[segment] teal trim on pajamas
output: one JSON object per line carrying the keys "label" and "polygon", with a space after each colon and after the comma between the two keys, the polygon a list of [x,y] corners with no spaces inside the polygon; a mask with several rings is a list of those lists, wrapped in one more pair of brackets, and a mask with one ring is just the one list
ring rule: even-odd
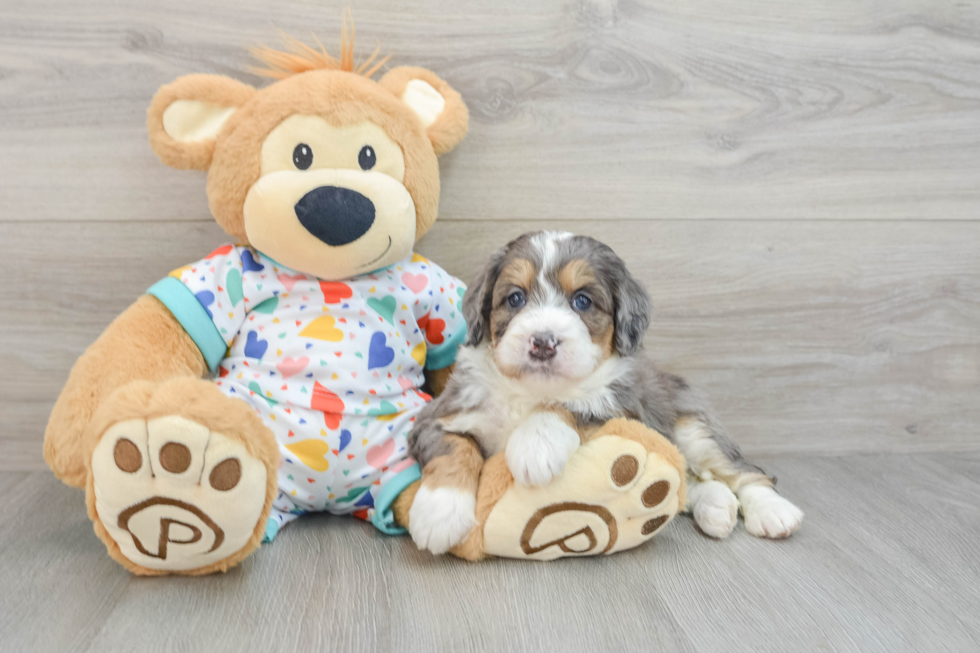
{"label": "teal trim on pajamas", "polygon": [[437,370],[445,368],[451,365],[455,362],[459,346],[461,346],[465,340],[467,332],[467,326],[464,318],[455,332],[441,344],[427,350],[425,365],[425,369],[432,370]]}
{"label": "teal trim on pajamas", "polygon": [[263,544],[272,542],[278,533],[280,527],[278,522],[275,518],[270,516],[267,522],[262,542]]}
{"label": "teal trim on pajamas", "polygon": [[376,528],[389,535],[399,535],[407,533],[406,529],[396,524],[392,506],[396,498],[410,485],[421,478],[420,466],[416,463],[399,473],[382,487],[375,499],[375,511],[371,519]]}
{"label": "teal trim on pajamas", "polygon": [[176,278],[167,276],[149,288],[146,293],[153,296],[164,304],[198,346],[210,370],[214,372],[225,355],[228,347],[208,313],[191,290]]}

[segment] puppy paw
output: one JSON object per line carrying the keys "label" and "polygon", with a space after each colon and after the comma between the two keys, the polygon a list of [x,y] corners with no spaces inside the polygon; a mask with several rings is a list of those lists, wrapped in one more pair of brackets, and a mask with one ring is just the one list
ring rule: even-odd
{"label": "puppy paw", "polygon": [[743,489],[740,493],[744,521],[746,530],[751,534],[757,537],[773,539],[782,539],[790,536],[801,526],[803,518],[803,512],[792,503],[775,492],[772,488],[755,486]]}
{"label": "puppy paw", "polygon": [[578,447],[580,443],[579,435],[554,413],[537,413],[528,418],[510,437],[506,450],[506,458],[508,466],[516,482],[525,486],[543,486],[562,473],[570,456]]}
{"label": "puppy paw", "polygon": [[429,488],[422,484],[419,488],[409,512],[409,531],[419,550],[428,550],[434,554],[441,554],[465,540],[477,523],[475,515],[476,498],[473,493],[450,487]]}
{"label": "puppy paw", "polygon": [[725,485],[717,481],[709,481],[696,484],[690,489],[690,502],[695,522],[703,533],[711,537],[721,539],[726,538],[732,531],[737,521],[738,501],[735,494]]}

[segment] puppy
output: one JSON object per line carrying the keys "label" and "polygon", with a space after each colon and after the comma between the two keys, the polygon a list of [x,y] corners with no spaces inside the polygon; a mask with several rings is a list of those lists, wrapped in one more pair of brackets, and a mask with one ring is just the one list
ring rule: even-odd
{"label": "puppy", "polygon": [[638,420],[672,440],[688,460],[689,509],[704,534],[724,539],[734,528],[740,506],[748,533],[759,537],[784,538],[800,527],[804,513],[774,491],[774,479],[746,460],[712,413],[707,401],[681,378],[658,370],[643,352],[642,341],[649,324],[651,306],[645,290],[631,277],[623,261],[607,246],[591,238],[556,232],[526,233],[497,252],[464,297],[462,310],[468,324],[467,339],[443,393],[423,408],[408,439],[410,453],[424,468],[423,481],[409,513],[410,531],[418,546],[439,554],[464,540],[476,523],[474,514],[476,486],[484,459],[503,450],[516,483],[541,486],[560,473],[580,442],[580,434],[619,416]]}

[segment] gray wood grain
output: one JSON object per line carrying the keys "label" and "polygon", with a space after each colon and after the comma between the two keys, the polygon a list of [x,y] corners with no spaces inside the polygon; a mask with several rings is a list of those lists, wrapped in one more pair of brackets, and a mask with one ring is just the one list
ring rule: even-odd
{"label": "gray wood grain", "polygon": [[[711,395],[724,421],[749,453],[974,450],[980,448],[980,269],[980,223],[935,223],[925,230],[917,223],[774,223],[763,221],[592,221],[575,223],[576,230],[604,239],[621,254],[652,295],[656,314],[646,342],[650,353],[669,370],[686,375]],[[0,239],[18,255],[0,259],[0,276],[12,282],[0,286],[0,306],[15,307],[0,325],[0,366],[9,372],[0,376],[0,469],[43,469],[39,447],[47,414],[75,359],[125,306],[168,271],[202,257],[226,238],[211,221],[187,223],[50,224],[45,229],[57,234],[55,241],[37,239],[37,224],[0,224]],[[493,248],[527,229],[567,227],[563,222],[501,221],[439,223],[418,249],[466,280],[472,279]]]}
{"label": "gray wood grain", "polygon": [[[398,63],[433,67],[463,93],[473,116],[470,138],[444,161],[444,220],[659,218],[974,220],[978,217],[980,161],[980,9],[976,3],[822,1],[776,8],[764,2],[566,1],[483,0],[462,5],[446,0],[406,3],[374,0],[354,6],[363,57],[379,44]],[[339,35],[340,7],[304,2],[189,0],[154,3],[143,0],[44,1],[0,4],[0,221],[96,221],[193,220],[201,217],[202,175],[165,170],[150,152],[144,131],[145,110],[157,86],[194,71],[231,74],[253,82],[245,47],[275,40],[274,26],[306,37],[312,27],[331,46]]]}
{"label": "gray wood grain", "polygon": [[[477,565],[420,554],[407,539],[388,538],[353,520],[307,517],[229,574],[197,579],[137,579],[109,559],[86,518],[83,497],[43,471],[39,445],[46,417],[72,362],[120,310],[167,271],[202,256],[225,239],[207,214],[203,174],[166,170],[145,141],[145,108],[157,87],[187,72],[213,72],[264,83],[246,72],[246,46],[275,40],[275,26],[305,37],[311,26],[330,46],[339,32],[340,8],[307,1],[148,0],[0,2],[0,387],[0,641],[2,650],[59,651],[173,650],[470,651],[973,651],[980,650],[978,538],[980,534],[980,71],[980,4],[917,0],[795,3],[712,0],[685,2],[593,0],[361,1],[353,7],[362,55],[380,44],[393,63],[429,66],[461,92],[471,109],[471,135],[443,160],[441,219],[419,250],[466,280],[494,248],[527,229],[560,227],[600,237],[618,250],[650,291],[658,310],[647,344],[660,362],[706,389],[734,434],[808,514],[804,529],[787,542],[760,542],[740,529],[725,543],[708,540],[683,517],[647,547],[607,559],[531,564],[498,561]],[[843,452],[916,452],[836,457]]]}
{"label": "gray wood grain", "polygon": [[801,505],[808,517],[803,529],[786,542],[760,541],[738,528],[729,540],[718,542],[699,535],[690,519],[682,516],[648,546],[608,558],[532,564],[501,560],[475,564],[419,553],[407,538],[389,538],[352,519],[312,517],[299,520],[238,568],[224,575],[199,578],[138,579],[109,560],[84,514],[82,493],[62,486],[46,473],[0,473],[0,637],[5,649],[38,651],[212,650],[425,651],[713,651],[968,652],[980,648],[980,626],[976,619],[980,578],[975,543],[980,534],[980,453],[851,456],[847,458],[766,457],[761,461],[779,476],[783,493]]}

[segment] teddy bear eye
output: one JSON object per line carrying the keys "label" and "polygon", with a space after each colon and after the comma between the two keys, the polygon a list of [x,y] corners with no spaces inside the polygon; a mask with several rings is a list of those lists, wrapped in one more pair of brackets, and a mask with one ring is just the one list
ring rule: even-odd
{"label": "teddy bear eye", "polygon": [[376,162],[376,153],[370,145],[366,145],[359,151],[358,160],[359,164],[362,170],[369,170],[375,166]]}
{"label": "teddy bear eye", "polygon": [[311,166],[313,159],[313,153],[311,148],[305,143],[300,143],[295,148],[293,154],[293,162],[297,169],[302,170],[306,170]]}

